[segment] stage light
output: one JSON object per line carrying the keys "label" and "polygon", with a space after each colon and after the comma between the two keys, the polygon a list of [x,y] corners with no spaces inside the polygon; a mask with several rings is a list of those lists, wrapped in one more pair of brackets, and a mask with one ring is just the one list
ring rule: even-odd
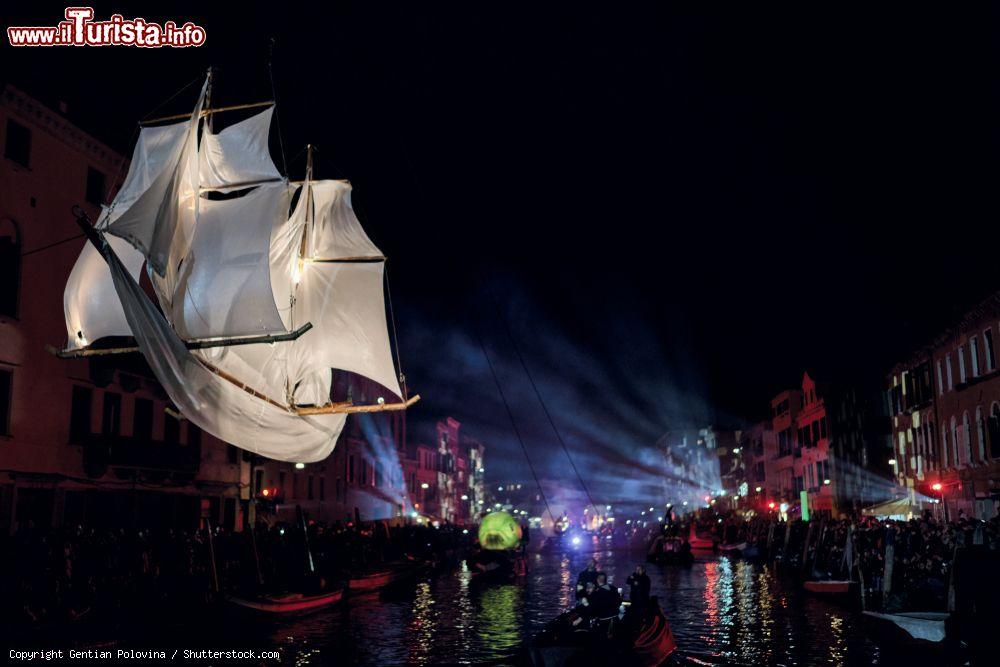
{"label": "stage light", "polygon": [[943,487],[941,483],[934,483],[931,488],[936,491],[940,491]]}

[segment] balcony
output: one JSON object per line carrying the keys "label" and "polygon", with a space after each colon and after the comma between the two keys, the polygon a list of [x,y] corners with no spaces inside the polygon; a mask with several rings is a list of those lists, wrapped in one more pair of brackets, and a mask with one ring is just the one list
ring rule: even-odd
{"label": "balcony", "polygon": [[142,471],[147,478],[172,479],[177,482],[187,482],[199,472],[201,453],[200,445],[184,445],[140,438],[94,434],[82,443],[83,464],[88,476],[101,477],[110,469],[116,469],[116,473],[131,479],[136,471]]}

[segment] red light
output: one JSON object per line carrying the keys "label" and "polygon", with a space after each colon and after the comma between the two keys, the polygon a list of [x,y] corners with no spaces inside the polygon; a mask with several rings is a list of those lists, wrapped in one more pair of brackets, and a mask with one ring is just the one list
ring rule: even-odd
{"label": "red light", "polygon": [[270,490],[266,488],[261,492],[264,497],[266,497],[270,495]]}
{"label": "red light", "polygon": [[775,501],[774,503],[773,501],[768,503],[768,507],[773,510],[775,507]]}
{"label": "red light", "polygon": [[710,502],[711,499],[710,496],[705,495],[704,500],[706,503]]}
{"label": "red light", "polygon": [[943,488],[941,483],[935,483],[932,485],[932,489],[936,491],[940,491]]}

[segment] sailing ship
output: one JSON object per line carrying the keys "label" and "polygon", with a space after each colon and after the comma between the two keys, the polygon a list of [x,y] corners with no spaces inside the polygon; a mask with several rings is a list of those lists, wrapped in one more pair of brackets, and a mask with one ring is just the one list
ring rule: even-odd
{"label": "sailing ship", "polygon": [[[367,236],[352,208],[349,182],[313,179],[310,155],[305,181],[293,181],[279,173],[267,150],[274,102],[211,108],[212,73],[210,69],[192,112],[142,124],[124,183],[94,224],[77,208],[78,221],[89,239],[70,274],[63,299],[68,341],[58,356],[73,357],[140,351],[180,415],[219,439],[270,459],[307,463],[325,459],[332,450],[350,413],[406,409],[420,398],[407,396],[404,379],[393,363],[384,299],[385,256]],[[330,400],[333,369],[352,372],[376,383],[386,391],[369,406]],[[214,133],[212,120],[218,113],[252,109],[253,115]],[[108,349],[99,342],[113,336],[133,336],[136,346]],[[142,272],[149,277],[152,299],[139,283]]]}

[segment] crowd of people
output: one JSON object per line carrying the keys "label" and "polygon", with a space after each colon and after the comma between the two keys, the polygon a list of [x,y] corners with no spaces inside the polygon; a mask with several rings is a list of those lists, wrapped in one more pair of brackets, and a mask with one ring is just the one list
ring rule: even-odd
{"label": "crowd of people", "polygon": [[230,532],[215,527],[210,536],[207,530],[143,529],[101,529],[77,526],[52,531],[26,527],[12,535],[0,536],[0,568],[11,575],[0,578],[0,621],[11,627],[41,628],[76,624],[91,618],[129,620],[129,611],[155,609],[162,616],[202,606],[211,601],[218,589],[223,591],[306,590],[320,580],[333,581],[404,558],[434,563],[458,559],[471,542],[469,533],[449,524],[389,526],[385,521],[356,524],[310,524],[305,531],[288,524],[258,525],[257,531]]}
{"label": "crowd of people", "polygon": [[[1000,516],[984,522],[961,515],[952,521],[943,521],[928,512],[906,521],[865,517],[846,519],[814,518],[810,523],[797,519],[779,522],[775,517],[758,515],[748,519],[734,514],[707,514],[695,521],[695,533],[710,539],[718,546],[740,545],[742,554],[804,572],[808,578],[862,580],[866,602],[870,607],[888,610],[911,609],[932,610],[945,609],[957,547],[978,546],[989,551],[1000,551]],[[688,520],[662,525],[663,534],[685,540],[692,529]]]}

